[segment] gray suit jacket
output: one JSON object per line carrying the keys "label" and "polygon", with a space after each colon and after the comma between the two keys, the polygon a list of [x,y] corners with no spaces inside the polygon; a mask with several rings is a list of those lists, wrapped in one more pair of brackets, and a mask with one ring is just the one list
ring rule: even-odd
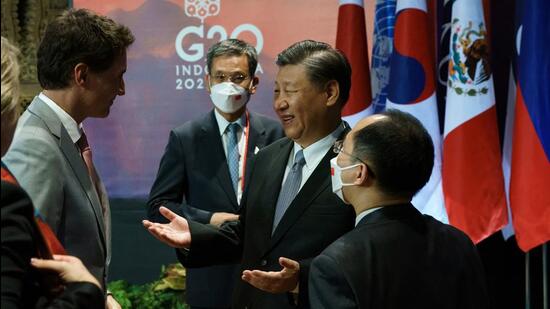
{"label": "gray suit jacket", "polygon": [[[99,184],[99,195],[95,189],[79,150],[55,113],[40,98],[36,97],[20,118],[11,147],[2,160],[28,194],[43,218],[51,227],[69,254],[79,257],[94,276],[105,285],[110,257],[110,218],[108,201],[103,184]],[[106,211],[104,216],[100,200],[104,203]]]}

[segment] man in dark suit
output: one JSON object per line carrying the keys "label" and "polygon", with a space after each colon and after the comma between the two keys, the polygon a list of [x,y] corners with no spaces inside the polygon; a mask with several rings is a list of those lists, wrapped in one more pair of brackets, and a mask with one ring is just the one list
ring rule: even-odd
{"label": "man in dark suit", "polygon": [[[108,18],[84,9],[66,11],[52,21],[46,28],[37,52],[37,76],[43,91],[37,95],[19,120],[12,145],[2,160],[23,188],[69,254],[78,256],[103,287],[106,287],[111,251],[111,233],[109,201],[104,187],[93,164],[91,152],[82,124],[88,117],[107,118],[116,97],[125,94],[124,74],[127,66],[126,50],[134,42],[134,36],[128,28]],[[107,307],[120,308],[110,293],[107,297]]]}
{"label": "man in dark suit", "polygon": [[[247,104],[250,96],[256,92],[259,80],[255,75],[257,64],[257,54],[254,48],[247,43],[237,39],[229,39],[214,44],[207,53],[208,74],[204,78],[215,109],[198,119],[186,123],[172,131],[165,153],[161,161],[157,177],[151,191],[148,203],[148,217],[155,222],[167,222],[159,212],[159,207],[164,206],[189,219],[205,224],[209,223],[218,226],[225,221],[237,220],[242,193],[247,186],[255,184],[249,181],[253,158],[258,150],[270,144],[284,135],[279,122],[247,110]],[[238,265],[234,264],[191,269],[187,269],[186,300],[193,308],[230,308],[235,279],[238,275]]]}
{"label": "man in dark suit", "polygon": [[429,216],[420,214],[410,202],[414,194],[420,190],[428,180],[432,170],[434,150],[430,136],[418,120],[409,114],[395,110],[390,110],[378,115],[371,116],[359,122],[346,138],[342,144],[336,144],[334,149],[339,155],[331,161],[333,190],[345,203],[351,203],[357,215],[355,228],[328,247],[311,264],[309,289],[312,308],[488,308],[488,298],[482,265],[474,245],[464,233]]}
{"label": "man in dark suit", "polygon": [[307,281],[311,260],[327,246],[353,227],[353,210],[342,203],[332,192],[330,185],[330,160],[334,155],[331,149],[335,141],[342,138],[348,129],[341,119],[341,110],[348,98],[351,82],[351,68],[345,56],[325,43],[307,40],[293,44],[278,55],[277,62],[279,69],[275,84],[274,107],[283,125],[286,137],[263,149],[256,156],[249,187],[242,201],[243,210],[238,221],[230,221],[218,228],[182,218],[165,208],[159,210],[169,221],[168,225],[144,221],[144,226],[158,239],[178,249],[180,260],[185,267],[194,267],[241,260],[242,281],[238,279],[233,297],[233,308],[309,308]]}

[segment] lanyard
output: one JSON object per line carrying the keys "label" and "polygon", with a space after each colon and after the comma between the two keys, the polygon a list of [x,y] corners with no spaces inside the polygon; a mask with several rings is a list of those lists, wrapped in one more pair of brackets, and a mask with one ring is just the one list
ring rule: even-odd
{"label": "lanyard", "polygon": [[245,112],[246,119],[246,123],[245,128],[246,126],[245,134],[244,147],[243,154],[242,175],[241,188],[241,192],[244,192],[245,181],[247,161],[248,150],[249,138],[250,126],[249,113],[247,109]]}

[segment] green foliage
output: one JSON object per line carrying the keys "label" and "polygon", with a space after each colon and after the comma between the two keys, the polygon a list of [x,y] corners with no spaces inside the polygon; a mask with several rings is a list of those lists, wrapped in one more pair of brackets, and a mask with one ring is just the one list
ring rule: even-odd
{"label": "green foliage", "polygon": [[149,283],[141,285],[132,285],[123,280],[113,281],[108,284],[108,289],[123,309],[152,309],[161,308],[184,309],[188,308],[184,301],[185,279],[185,269],[179,264],[172,264],[166,267],[162,267],[159,280]]}

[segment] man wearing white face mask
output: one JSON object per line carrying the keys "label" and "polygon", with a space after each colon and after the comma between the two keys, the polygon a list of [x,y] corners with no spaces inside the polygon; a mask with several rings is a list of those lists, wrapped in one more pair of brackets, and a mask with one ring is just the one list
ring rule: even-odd
{"label": "man wearing white face mask", "polygon": [[[158,174],[151,191],[148,203],[148,217],[155,222],[167,222],[158,211],[160,207],[164,206],[189,219],[207,224],[220,225],[224,222],[238,219],[241,197],[246,187],[253,184],[248,182],[252,164],[252,159],[258,150],[270,144],[284,135],[280,124],[276,121],[247,110],[247,104],[257,88],[259,80],[255,75],[258,60],[256,50],[246,42],[236,39],[229,39],[214,44],[207,53],[208,74],[204,77],[214,107],[212,111],[197,119],[186,123],[172,131],[163,157],[160,163]],[[186,301],[193,308],[229,308],[237,269],[235,265],[226,265],[187,270]]]}
{"label": "man wearing white face mask", "polygon": [[390,110],[381,114],[371,116],[359,122],[342,143],[336,143],[333,150],[339,155],[331,161],[332,190],[346,203],[352,205],[356,213],[356,227],[329,246],[312,262],[309,279],[309,294],[312,308],[488,308],[488,298],[482,265],[474,245],[464,233],[417,211],[411,203],[412,197],[427,183],[432,170],[434,150],[430,136],[418,120],[411,115],[397,110]]}

